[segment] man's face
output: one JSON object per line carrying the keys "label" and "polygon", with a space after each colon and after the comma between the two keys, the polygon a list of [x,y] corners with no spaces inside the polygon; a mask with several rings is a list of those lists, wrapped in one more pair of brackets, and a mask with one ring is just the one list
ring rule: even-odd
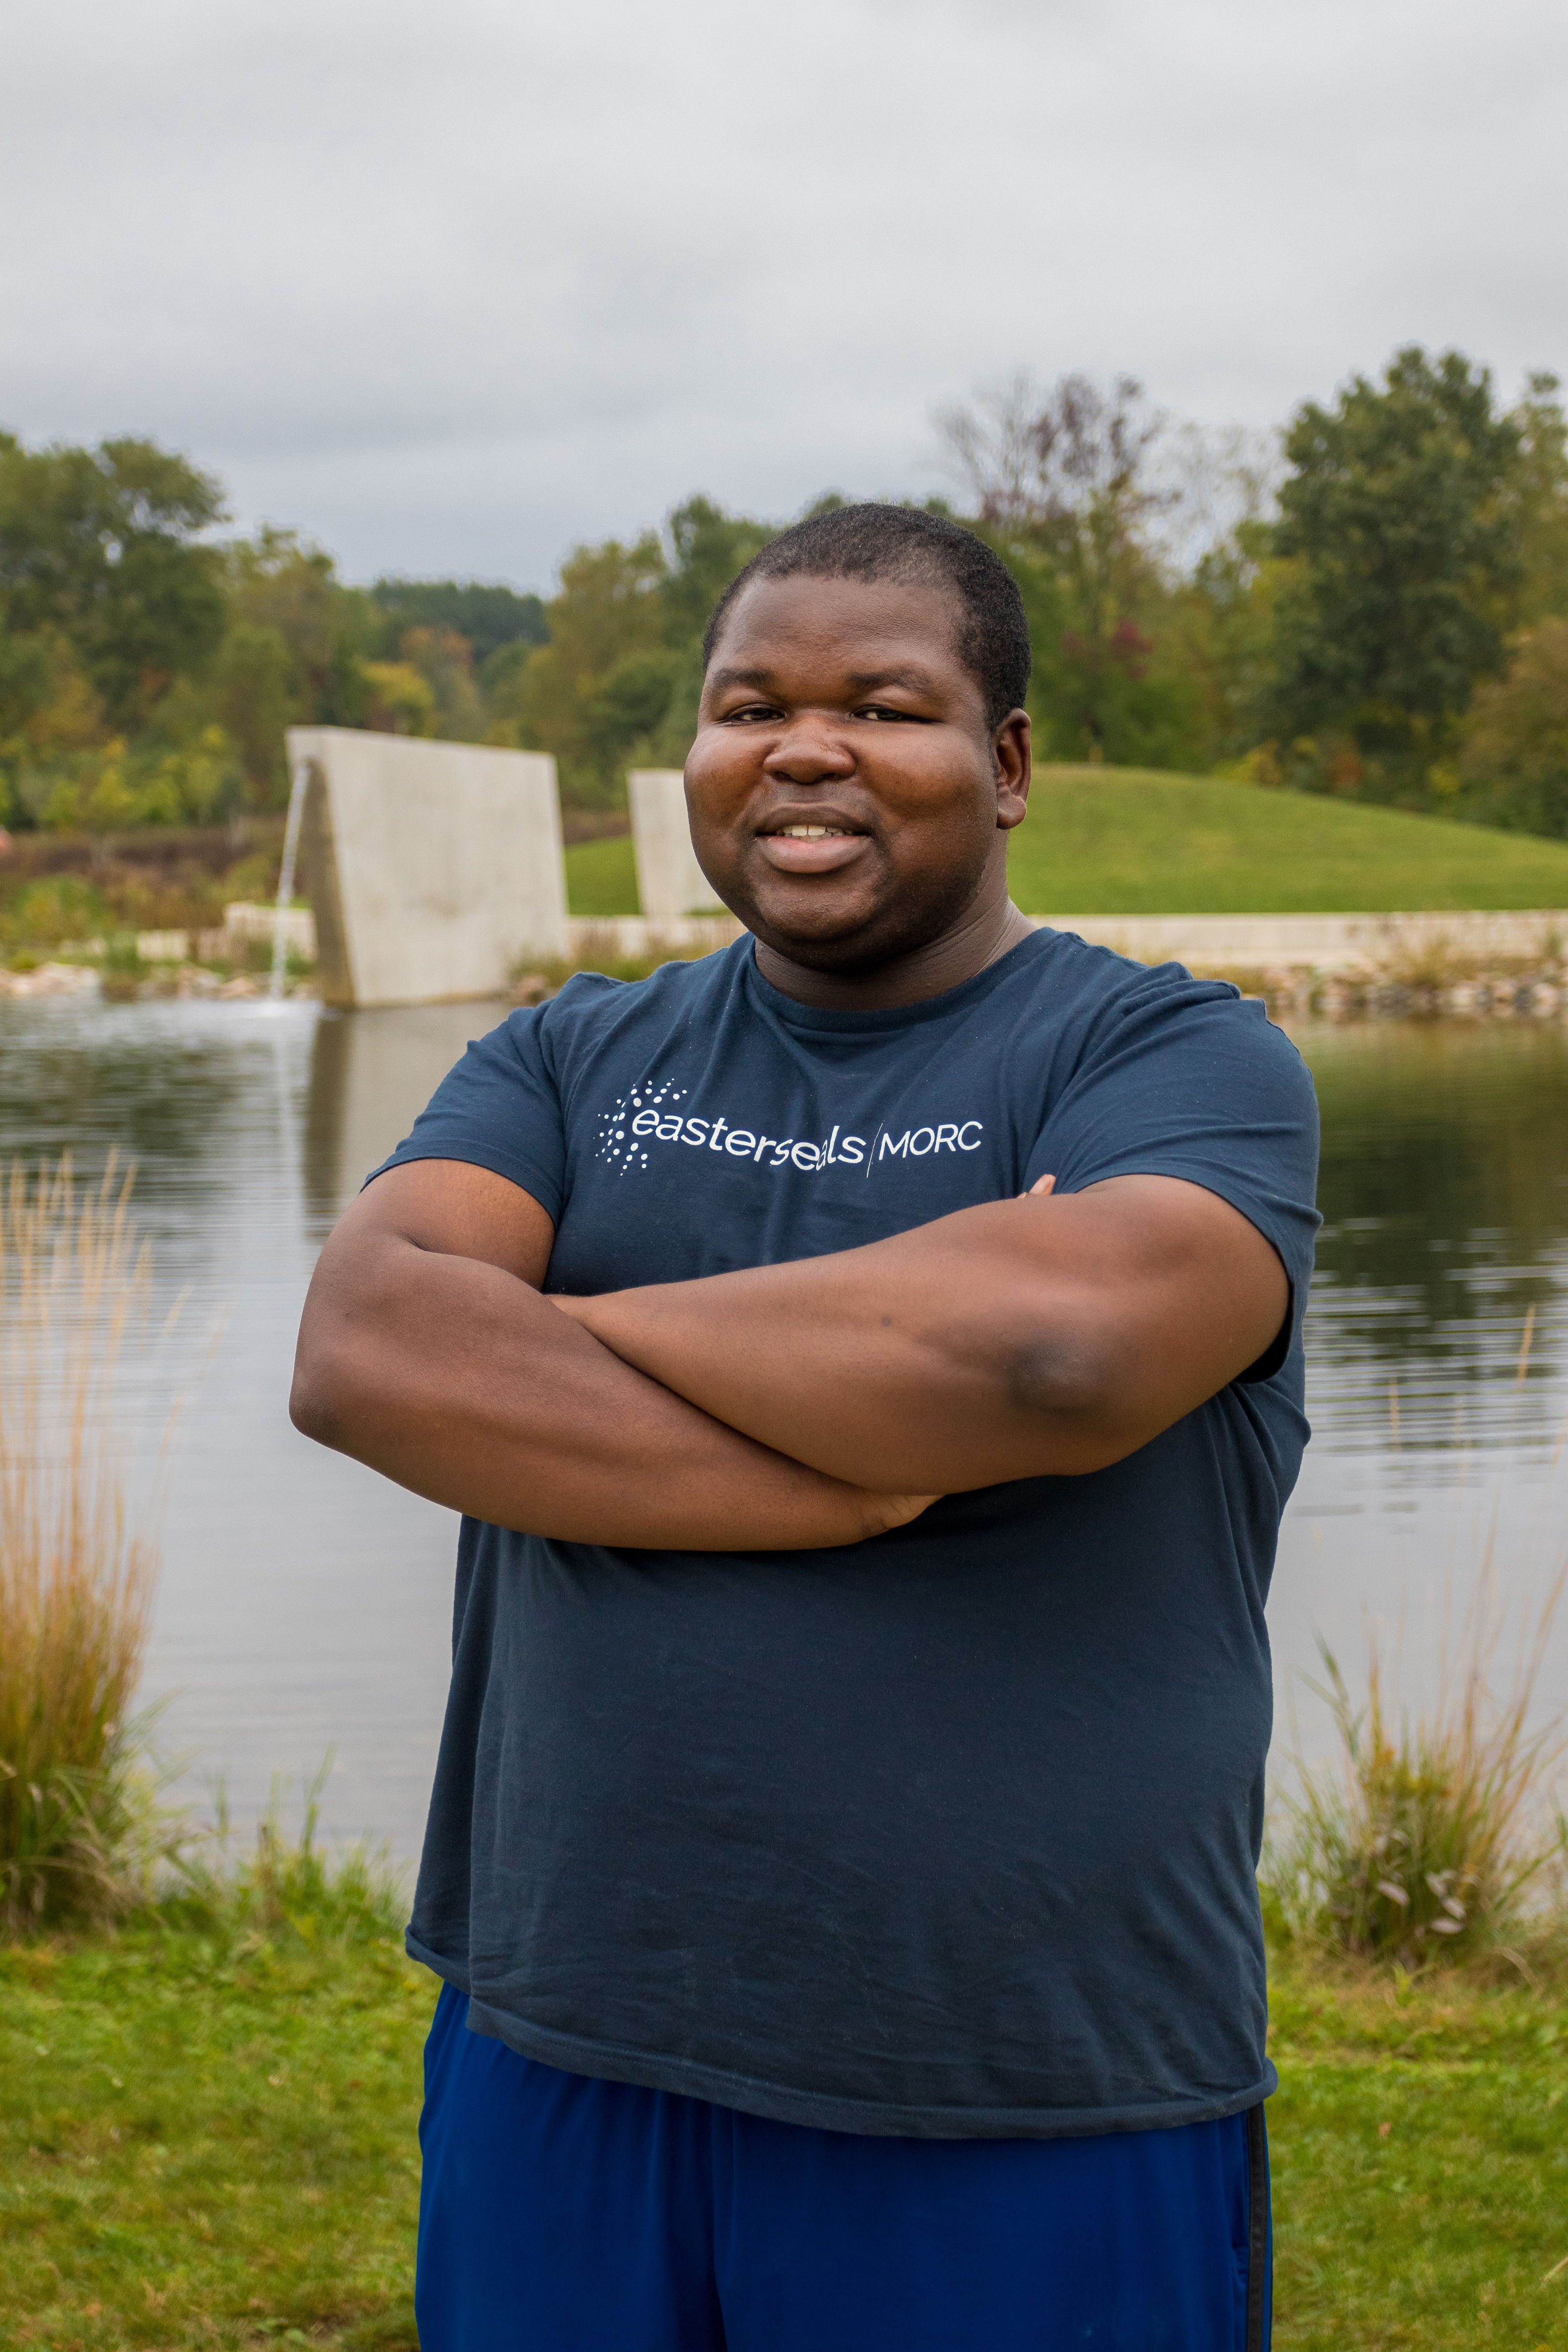
{"label": "man's face", "polygon": [[698,861],[721,897],[766,945],[796,962],[828,972],[868,971],[931,943],[959,921],[987,887],[1005,896],[1005,833],[1024,816],[1029,775],[1027,717],[1016,711],[994,733],[987,728],[980,684],[957,656],[954,602],[936,585],[799,576],[754,582],[731,609],[707,676],[685,783]]}

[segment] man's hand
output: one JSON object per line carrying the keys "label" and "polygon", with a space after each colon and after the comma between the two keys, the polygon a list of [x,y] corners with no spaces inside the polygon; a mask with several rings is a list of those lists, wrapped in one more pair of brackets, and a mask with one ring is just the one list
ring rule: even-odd
{"label": "man's hand", "polygon": [[1289,1286],[1275,1249],[1238,1211],[1200,1186],[1158,1176],[1123,1176],[1068,1196],[1050,1193],[1046,1179],[1023,1198],[963,1211],[898,1236],[827,1257],[553,1303],[630,1363],[738,1430],[825,1473],[877,1486],[963,1490],[1025,1476],[1091,1472],[1129,1455],[1226,1385],[1268,1349],[1287,1313]]}
{"label": "man's hand", "polygon": [[462,1162],[422,1161],[391,1170],[363,1192],[330,1236],[312,1281],[301,1325],[290,1413],[301,1431],[432,1499],[500,1525],[571,1540],[640,1548],[712,1549],[809,1549],[856,1542],[917,1516],[931,1494],[877,1495],[789,1459],[709,1415],[626,1363],[539,1296],[554,1232],[542,1205],[507,1180]]}

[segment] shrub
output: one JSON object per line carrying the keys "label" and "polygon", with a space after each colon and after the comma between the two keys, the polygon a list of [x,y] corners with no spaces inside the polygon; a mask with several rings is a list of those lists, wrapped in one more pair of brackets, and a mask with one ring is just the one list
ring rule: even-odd
{"label": "shrub", "polygon": [[1520,1942],[1537,1942],[1548,1918],[1539,1895],[1564,1851],[1562,1818],[1552,1834],[1542,1821],[1552,1772],[1568,1745],[1560,1721],[1531,1728],[1528,1719],[1537,1675],[1563,1590],[1565,1570],[1549,1594],[1508,1696],[1496,1699],[1489,1679],[1500,1629],[1489,1575],[1483,1576],[1465,1630],[1458,1681],[1426,1718],[1391,1720],[1378,1649],[1371,1645],[1364,1702],[1355,1705],[1335,1657],[1319,1642],[1328,1685],[1312,1686],[1328,1701],[1342,1750],[1339,1765],[1300,1771],[1298,1792],[1284,1799],[1285,1835],[1271,1843],[1262,1873],[1266,1899],[1285,1936],[1367,1960],[1394,1960],[1408,1967],[1501,1955],[1518,1959]]}
{"label": "shrub", "polygon": [[238,805],[243,778],[235,748],[220,728],[208,724],[189,741],[174,745],[144,740],[131,747],[121,738],[22,768],[16,777],[16,797],[37,826],[56,833],[105,835],[147,826],[206,825]]}
{"label": "shrub", "polygon": [[53,945],[67,940],[78,940],[101,929],[106,919],[106,904],[101,891],[79,876],[65,874],[34,881],[20,890],[0,923],[0,938],[18,943]]}

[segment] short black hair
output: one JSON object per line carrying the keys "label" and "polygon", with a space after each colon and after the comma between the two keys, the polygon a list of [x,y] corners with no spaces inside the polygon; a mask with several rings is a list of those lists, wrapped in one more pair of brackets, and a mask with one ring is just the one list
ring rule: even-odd
{"label": "short black hair", "polygon": [[807,576],[930,583],[949,591],[959,609],[955,649],[982,689],[987,727],[993,729],[1025,700],[1033,665],[1028,626],[1018,586],[1003,562],[975,533],[950,519],[921,509],[884,503],[866,502],[840,506],[809,517],[769,541],[730,583],[707,625],[702,646],[704,670],[710,665],[730,608],[754,580]]}

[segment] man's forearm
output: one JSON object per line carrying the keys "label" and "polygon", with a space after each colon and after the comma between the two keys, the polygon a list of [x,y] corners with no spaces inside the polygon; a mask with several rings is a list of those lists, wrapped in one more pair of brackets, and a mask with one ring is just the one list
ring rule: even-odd
{"label": "man's forearm", "polygon": [[752,1441],[643,1375],[557,1313],[527,1285],[497,1265],[424,1249],[391,1235],[359,1249],[347,1273],[325,1256],[302,1331],[293,1403],[298,1426],[421,1495],[491,1522],[560,1538],[631,1547],[709,1549],[801,1549],[856,1541],[909,1516],[912,1506],[869,1495]]}
{"label": "man's forearm", "polygon": [[1272,1249],[1238,1214],[1194,1186],[1135,1177],[1068,1198],[1031,1198],[973,1208],[868,1246],[822,1258],[564,1302],[568,1313],[633,1364],[741,1431],[835,1475],[954,1492],[1027,1475],[1083,1473],[1123,1457],[1223,1385],[1260,1354],[1279,1327],[1288,1291]]}
{"label": "man's forearm", "polygon": [[[837,1476],[851,1469],[870,1481],[921,1463],[933,1488],[957,1491],[1047,1469],[1078,1467],[1064,1444],[1045,1451],[1039,1410],[1021,1411],[996,1373],[1015,1299],[981,1296],[961,1237],[955,1263],[945,1264],[940,1225],[839,1255],[563,1302],[573,1318],[632,1364],[732,1426]],[[945,1299],[956,1275],[966,1296],[956,1316]],[[1021,1348],[1032,1334],[1023,1322],[1014,1338]]]}

